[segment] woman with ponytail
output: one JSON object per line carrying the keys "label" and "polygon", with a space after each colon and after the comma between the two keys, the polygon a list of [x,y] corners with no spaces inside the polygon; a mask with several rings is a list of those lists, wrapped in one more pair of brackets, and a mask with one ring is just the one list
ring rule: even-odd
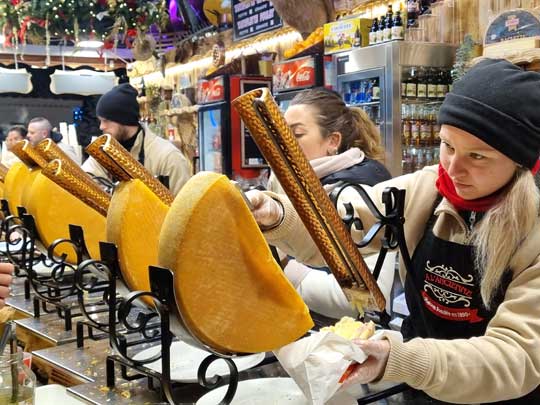
{"label": "woman with ponytail", "polygon": [[[377,380],[403,382],[416,389],[414,403],[425,403],[427,396],[446,403],[497,403],[511,405],[540,403],[540,308],[538,299],[540,288],[540,194],[533,177],[540,167],[540,73],[524,70],[504,60],[485,59],[474,65],[445,98],[439,116],[441,145],[440,164],[381,183],[367,190],[381,209],[381,191],[390,186],[406,190],[404,234],[412,261],[410,272],[401,271],[410,316],[404,320],[401,332],[404,340],[388,332],[383,340],[356,342],[370,358],[358,366],[344,384],[365,383]],[[266,193],[251,193],[255,219],[265,227],[265,234],[269,242],[292,254],[300,261],[316,265],[321,259],[288,200],[281,195]],[[365,229],[369,229],[375,220],[358,196],[344,193],[341,203],[351,202]]]}
{"label": "woman with ponytail", "polygon": [[[324,185],[330,185],[342,181],[347,181],[370,185],[374,185],[382,181],[390,179],[391,175],[381,162],[384,158],[384,151],[381,145],[381,139],[378,129],[363,110],[358,108],[347,107],[338,93],[324,89],[310,89],[297,94],[292,100],[285,114],[285,118],[304,153]],[[271,176],[268,189],[272,191],[282,191],[275,177]]]}
{"label": "woman with ponytail", "polygon": [[[361,108],[348,108],[338,93],[324,89],[310,89],[297,94],[293,99],[285,114],[285,119],[291,128],[303,151],[328,193],[340,182],[348,182],[368,185],[372,186],[382,181],[390,179],[391,175],[382,163],[384,154],[378,129]],[[285,271],[286,275],[301,295],[311,311],[316,324],[320,326],[329,323],[335,323],[334,319],[344,316],[356,316],[357,312],[350,305],[334,277],[326,267],[313,268],[305,265],[289,256]],[[389,254],[385,261],[385,275],[393,275],[395,271],[395,254]],[[269,179],[268,190],[278,193],[284,192],[273,175]],[[374,268],[377,256],[372,256],[367,262]]]}

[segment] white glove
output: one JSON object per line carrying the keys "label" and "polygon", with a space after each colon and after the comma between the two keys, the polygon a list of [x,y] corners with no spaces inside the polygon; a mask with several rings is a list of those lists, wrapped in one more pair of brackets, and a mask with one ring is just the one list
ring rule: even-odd
{"label": "white glove", "polygon": [[258,190],[251,190],[246,192],[246,196],[252,205],[252,213],[259,226],[263,229],[269,229],[279,225],[283,218],[284,212],[281,204],[266,194]]}

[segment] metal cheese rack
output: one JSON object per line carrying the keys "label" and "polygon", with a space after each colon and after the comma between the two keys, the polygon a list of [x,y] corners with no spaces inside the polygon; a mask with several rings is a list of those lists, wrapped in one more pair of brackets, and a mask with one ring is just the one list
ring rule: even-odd
{"label": "metal cheese rack", "polygon": [[[47,248],[47,255],[35,253],[38,242],[32,216],[21,210],[19,217],[6,215],[1,227],[9,239],[11,233],[17,231],[23,240],[18,250],[9,253],[9,242],[7,258],[18,266],[17,276],[26,278],[28,297],[33,291],[35,315],[39,318],[39,304],[48,312],[47,306],[52,304],[61,319],[65,320],[66,331],[71,327],[71,321],[75,314],[72,309],[77,308],[76,316],[83,316],[77,323],[77,347],[84,347],[84,338],[97,340],[107,338],[115,353],[106,357],[106,387],[114,387],[116,382],[116,366],[120,367],[122,380],[131,381],[147,378],[147,386],[171,404],[178,404],[182,402],[177,393],[182,383],[171,380],[171,358],[170,347],[175,337],[170,328],[171,305],[175,305],[173,274],[167,269],[153,267],[149,269],[151,291],[134,291],[122,297],[119,293],[117,285],[122,283],[116,247],[109,243],[100,242],[101,261],[90,259],[84,241],[83,230],[77,226],[70,226],[70,238],[57,240]],[[385,189],[382,196],[385,214],[381,213],[361,185],[342,184],[335,188],[330,197],[335,205],[344,190],[352,187],[365,202],[377,221],[357,245],[363,247],[369,244],[379,235],[381,240],[381,251],[373,275],[378,278],[387,250],[399,248],[405,267],[410,268],[411,261],[406,245],[403,231],[405,191],[394,188]],[[235,396],[239,381],[238,369],[231,358],[210,354],[199,366],[197,373],[198,383],[202,389],[208,390],[227,384],[227,390],[220,404],[229,404]],[[410,389],[407,385],[401,384],[385,390],[367,395],[358,400],[358,404],[368,404]],[[142,360],[133,358],[129,353],[128,348],[149,343],[160,345],[160,350],[156,355]],[[353,215],[352,204],[345,204],[345,215],[342,219],[350,231],[364,228],[361,221]],[[56,258],[53,253],[62,243],[70,246],[77,252],[77,266],[65,262],[66,254]],[[207,377],[207,371],[213,363],[220,360],[225,361],[229,371],[228,376]],[[385,311],[366,314],[382,326],[387,326],[391,317]],[[53,269],[50,277],[37,275],[32,266],[39,262],[44,263]],[[161,360],[161,373],[154,371],[145,365]],[[76,300],[77,306],[61,303],[69,297]],[[65,272],[66,267],[74,272],[70,275]],[[85,338],[85,326],[89,331]],[[7,207],[4,201],[0,206]]]}

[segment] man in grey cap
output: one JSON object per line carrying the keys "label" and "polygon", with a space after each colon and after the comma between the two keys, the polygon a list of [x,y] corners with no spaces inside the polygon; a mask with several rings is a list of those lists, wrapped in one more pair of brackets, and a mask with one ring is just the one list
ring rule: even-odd
{"label": "man in grey cap", "polygon": [[53,131],[51,123],[45,118],[41,117],[36,117],[29,121],[27,132],[27,138],[32,145],[35,146],[44,139],[50,138],[75,162],[79,165],[81,164],[80,158],[77,155],[74,147],[62,141],[63,138],[61,134]]}
{"label": "man in grey cap", "polygon": [[[109,134],[115,139],[154,176],[163,176],[168,178],[170,190],[175,196],[191,175],[191,169],[188,161],[179,149],[170,142],[154,134],[147,128],[143,128],[139,122],[140,114],[137,99],[137,91],[130,85],[126,83],[115,87],[101,97],[96,108],[96,114],[100,122],[100,128],[105,134]],[[83,170],[96,176],[110,178],[110,176],[104,168],[98,164],[94,158],[89,157],[82,165]]]}

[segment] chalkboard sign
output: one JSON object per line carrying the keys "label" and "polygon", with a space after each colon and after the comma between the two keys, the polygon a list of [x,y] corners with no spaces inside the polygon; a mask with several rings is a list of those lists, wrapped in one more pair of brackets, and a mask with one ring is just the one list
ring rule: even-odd
{"label": "chalkboard sign", "polygon": [[233,0],[232,5],[233,20],[234,36],[235,40],[242,39],[256,35],[260,33],[281,27],[283,23],[270,1],[266,0],[253,0],[249,1]]}

